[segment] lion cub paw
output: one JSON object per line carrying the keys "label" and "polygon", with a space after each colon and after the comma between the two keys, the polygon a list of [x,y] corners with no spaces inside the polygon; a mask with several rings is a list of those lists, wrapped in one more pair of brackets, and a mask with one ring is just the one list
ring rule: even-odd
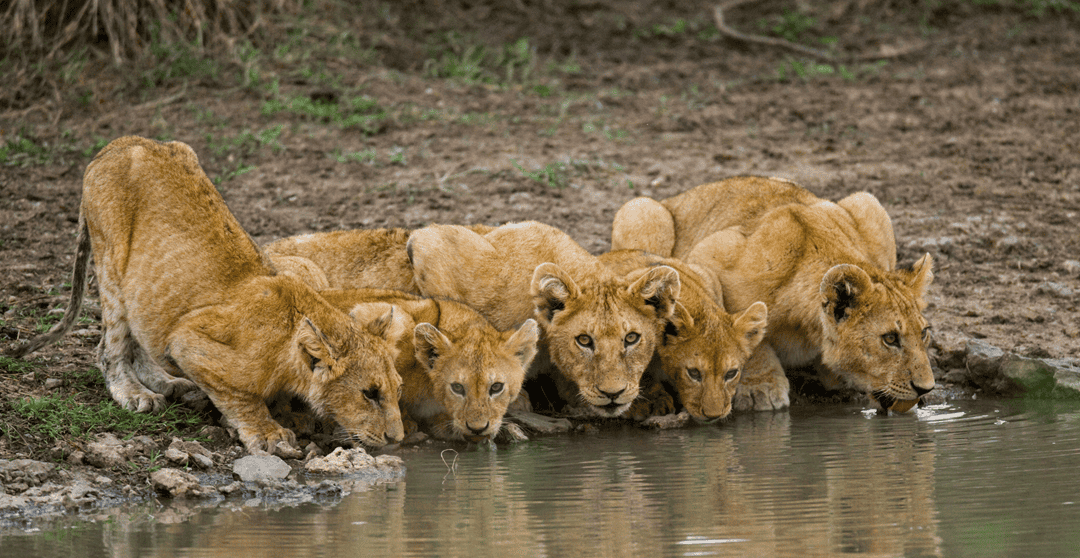
{"label": "lion cub paw", "polygon": [[242,428],[240,434],[241,441],[252,455],[265,455],[274,454],[284,457],[298,453],[296,435],[290,430],[279,426],[264,433],[247,432]]}
{"label": "lion cub paw", "polygon": [[113,397],[120,405],[124,409],[138,413],[146,413],[150,412],[157,413],[162,412],[167,406],[167,402],[164,395],[146,392],[144,393],[123,394],[119,395],[114,393]]}
{"label": "lion cub paw", "polygon": [[775,410],[785,408],[790,405],[789,391],[790,387],[787,378],[781,372],[761,376],[756,378],[743,378],[737,388],[733,401],[733,409],[738,410]]}
{"label": "lion cub paw", "polygon": [[674,399],[661,383],[655,383],[642,390],[638,398],[633,401],[626,415],[636,421],[642,421],[650,417],[671,415],[676,412]]}

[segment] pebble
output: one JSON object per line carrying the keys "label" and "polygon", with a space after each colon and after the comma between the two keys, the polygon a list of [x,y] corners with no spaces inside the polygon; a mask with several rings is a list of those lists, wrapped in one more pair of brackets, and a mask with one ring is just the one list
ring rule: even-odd
{"label": "pebble", "polygon": [[263,480],[274,480],[286,478],[291,471],[291,467],[286,462],[276,455],[267,455],[259,456],[249,455],[235,461],[233,465],[233,474],[243,482],[251,482]]}

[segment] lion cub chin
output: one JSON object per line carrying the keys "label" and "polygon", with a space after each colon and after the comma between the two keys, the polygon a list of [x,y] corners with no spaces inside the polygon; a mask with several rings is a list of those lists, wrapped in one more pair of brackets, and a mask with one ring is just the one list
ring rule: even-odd
{"label": "lion cub chin", "polygon": [[[922,314],[926,290],[933,278],[931,257],[928,253],[908,269],[897,269],[895,240],[890,218],[873,194],[855,193],[835,203],[821,199],[789,180],[754,177],[737,177],[700,186],[660,202],[645,198],[632,199],[619,210],[613,224],[613,248],[643,248],[701,266],[715,273],[723,287],[723,305],[730,311],[742,311],[758,300],[769,305],[769,326],[763,345],[769,349],[757,364],[769,369],[817,364],[826,375],[865,392],[884,409],[906,411],[935,384],[926,349],[929,341],[929,324]],[[736,399],[736,408],[773,409],[781,386],[771,379],[777,374],[761,372],[751,384],[745,374]]]}
{"label": "lion cub chin", "polygon": [[503,419],[508,407],[519,395],[526,371],[535,356],[539,329],[534,319],[528,319],[515,330],[500,332],[487,320],[465,305],[454,301],[424,298],[394,291],[371,289],[329,290],[321,293],[330,303],[344,310],[376,314],[392,308],[406,316],[413,335],[405,335],[398,341],[399,355],[395,363],[403,382],[402,406],[407,417],[415,420],[430,433],[440,438],[475,442],[495,438],[503,428]]}
{"label": "lion cub chin", "polygon": [[305,283],[288,275],[274,275],[273,267],[232,215],[188,146],[179,142],[161,143],[134,136],[111,141],[91,162],[84,177],[78,243],[71,300],[62,322],[48,333],[15,350],[23,355],[63,336],[77,317],[85,289],[87,263],[92,249],[105,331],[100,354],[106,383],[112,397],[124,407],[141,412],[163,409],[166,397],[199,387],[235,428],[249,453],[273,452],[281,441],[295,447],[295,435],[272,419],[264,399],[282,390],[299,394],[315,411],[333,418],[345,429],[347,439],[376,448],[404,437],[397,400],[401,382],[393,366],[395,342],[403,330],[402,318],[389,311],[359,322],[330,305]]}
{"label": "lion cub chin", "polygon": [[557,370],[556,379],[561,398],[571,404],[572,409],[603,417],[621,416],[639,394],[639,382],[672,315],[680,286],[678,273],[670,267],[656,266],[632,281],[615,275],[562,231],[535,221],[500,226],[482,235],[460,226],[434,225],[412,232],[407,247],[419,290],[426,295],[456,299],[469,305],[499,328],[511,328],[533,317],[541,328],[540,351]]}
{"label": "lion cub chin", "polygon": [[678,271],[681,284],[680,294],[671,319],[666,325],[663,340],[656,350],[660,368],[642,378],[643,390],[653,396],[649,402],[639,399],[648,408],[632,414],[644,416],[675,412],[673,403],[655,383],[662,382],[674,385],[681,406],[697,421],[712,422],[728,416],[746,364],[757,351],[765,332],[768,313],[764,303],[756,302],[742,312],[732,315],[721,306],[722,292],[716,277],[705,269],[670,258],[665,258],[639,250],[616,250],[601,255],[598,259],[614,271],[632,280],[658,265],[666,265]]}

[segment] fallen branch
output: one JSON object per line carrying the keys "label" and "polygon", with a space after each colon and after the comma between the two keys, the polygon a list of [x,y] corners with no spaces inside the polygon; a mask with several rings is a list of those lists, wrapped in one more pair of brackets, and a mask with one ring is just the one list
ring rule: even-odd
{"label": "fallen branch", "polygon": [[[829,52],[809,47],[778,38],[746,34],[739,31],[727,25],[724,18],[724,10],[729,10],[741,5],[757,1],[758,0],[734,0],[722,6],[718,5],[714,6],[713,15],[718,30],[723,36],[738,41],[781,48],[793,51],[813,57],[817,59],[831,62],[836,61],[838,57]],[[903,49],[897,49],[893,52],[873,54],[862,54],[843,57],[846,61],[855,61],[876,60],[897,58],[911,54],[925,48],[930,43],[922,43]]]}
{"label": "fallen branch", "polygon": [[715,23],[720,33],[726,37],[739,41],[783,48],[811,56],[823,60],[832,61],[836,58],[830,53],[801,45],[779,38],[745,34],[727,25],[724,19],[724,10],[733,8],[739,5],[749,3],[757,0],[735,0],[723,6],[715,5],[713,12]]}

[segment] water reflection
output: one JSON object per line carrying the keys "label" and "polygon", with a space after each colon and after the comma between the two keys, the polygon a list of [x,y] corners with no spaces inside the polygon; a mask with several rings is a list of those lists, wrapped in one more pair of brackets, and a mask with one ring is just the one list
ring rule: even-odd
{"label": "water reflection", "polygon": [[356,492],[334,507],[310,505],[274,510],[232,502],[218,509],[186,512],[178,507],[115,515],[108,523],[83,526],[50,539],[45,535],[0,537],[0,550],[51,556],[76,547],[79,555],[158,556],[463,556],[830,556],[842,553],[879,556],[1050,556],[1075,554],[1080,545],[1080,496],[1074,480],[1080,464],[1080,406],[1015,402],[973,402],[920,409],[916,414],[891,417],[866,416],[856,407],[796,407],[787,412],[738,415],[723,425],[661,432],[617,428],[594,434],[541,439],[492,452],[464,451],[444,462],[435,446],[404,452],[409,471],[405,481]]}

